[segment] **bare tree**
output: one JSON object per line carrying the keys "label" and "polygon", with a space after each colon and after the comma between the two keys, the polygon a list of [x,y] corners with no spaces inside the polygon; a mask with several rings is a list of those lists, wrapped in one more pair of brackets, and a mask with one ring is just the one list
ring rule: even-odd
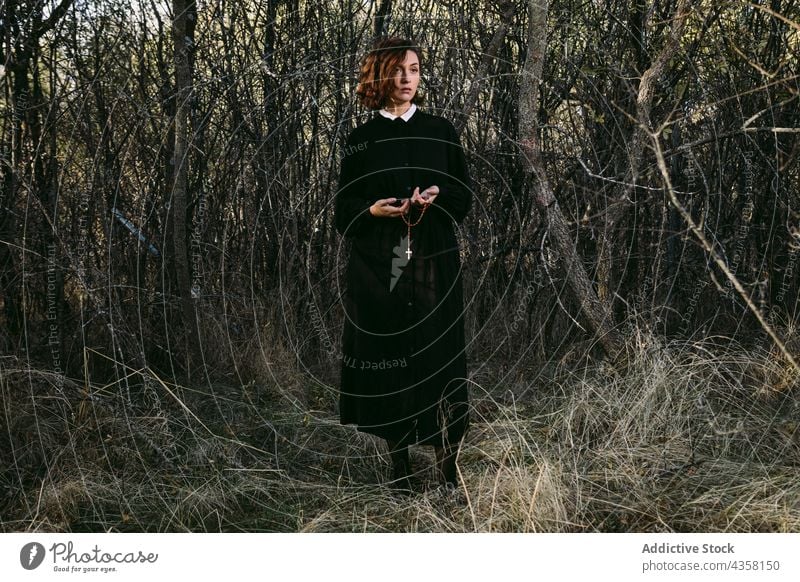
{"label": "bare tree", "polygon": [[608,354],[614,358],[623,347],[622,339],[613,327],[608,304],[601,302],[594,290],[581,260],[577,253],[575,243],[553,192],[542,162],[540,141],[537,133],[536,114],[547,42],[547,16],[550,2],[539,0],[530,0],[529,7],[528,41],[527,54],[520,82],[520,143],[523,155],[523,169],[527,175],[536,180],[535,193],[535,203],[545,222],[554,245],[565,266],[571,289],[592,329],[597,333],[602,344]]}
{"label": "bare tree", "polygon": [[175,141],[174,156],[175,178],[171,207],[173,214],[173,241],[175,256],[176,276],[184,328],[188,344],[190,346],[188,368],[189,375],[195,372],[194,367],[200,365],[202,358],[197,321],[198,316],[193,303],[193,295],[202,292],[192,287],[191,263],[187,247],[188,235],[187,222],[190,222],[187,210],[188,206],[189,140],[189,123],[193,94],[193,71],[194,33],[197,16],[196,0],[174,0],[173,40],[174,44],[176,108],[175,123]]}
{"label": "bare tree", "polygon": [[[60,317],[63,301],[63,276],[54,241],[54,226],[57,185],[57,169],[53,119],[48,119],[53,97],[47,100],[39,76],[33,73],[39,68],[42,55],[42,40],[64,17],[72,4],[72,0],[61,0],[45,18],[41,3],[9,1],[0,4],[0,61],[4,67],[6,100],[11,112],[9,126],[4,124],[5,133],[10,133],[10,144],[3,140],[0,194],[0,292],[10,333],[13,337],[20,333],[24,315],[23,265],[34,272],[47,272],[52,280],[34,288],[46,289],[50,285],[50,297]],[[12,208],[30,195],[38,204],[39,256],[50,258],[50,266],[37,267],[34,257],[21,256],[18,250],[24,247],[18,239],[17,213]],[[45,304],[44,294],[34,292],[27,302]],[[38,153],[32,160],[27,157],[28,147]]]}

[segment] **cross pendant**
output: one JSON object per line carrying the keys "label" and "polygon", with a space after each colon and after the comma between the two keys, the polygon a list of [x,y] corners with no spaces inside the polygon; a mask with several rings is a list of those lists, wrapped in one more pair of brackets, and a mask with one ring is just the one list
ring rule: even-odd
{"label": "cross pendant", "polygon": [[412,252],[410,248],[410,242],[409,245],[407,248],[406,252],[405,252],[407,256],[407,260],[411,258]]}

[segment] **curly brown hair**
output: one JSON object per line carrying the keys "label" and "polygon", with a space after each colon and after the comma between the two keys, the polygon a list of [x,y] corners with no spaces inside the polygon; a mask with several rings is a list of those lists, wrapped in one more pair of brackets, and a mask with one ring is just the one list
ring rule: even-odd
{"label": "curly brown hair", "polygon": [[[365,107],[374,110],[379,109],[384,106],[386,100],[393,89],[392,71],[405,60],[406,53],[409,49],[416,54],[422,67],[422,57],[420,48],[410,40],[398,37],[387,37],[377,41],[363,59],[360,68],[359,83],[356,89],[356,93]],[[420,105],[424,102],[424,97],[418,89],[411,102]]]}

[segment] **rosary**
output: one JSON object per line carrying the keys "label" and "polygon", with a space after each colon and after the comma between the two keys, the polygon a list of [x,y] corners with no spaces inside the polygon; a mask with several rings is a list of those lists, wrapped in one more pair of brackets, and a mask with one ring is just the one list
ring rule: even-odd
{"label": "rosary", "polygon": [[407,260],[410,260],[412,254],[411,247],[411,228],[419,223],[423,216],[429,204],[424,204],[420,214],[416,221],[412,223],[406,219],[405,215],[401,215],[403,221],[408,227],[407,234],[408,232],[407,241],[407,250],[404,252],[407,256]]}

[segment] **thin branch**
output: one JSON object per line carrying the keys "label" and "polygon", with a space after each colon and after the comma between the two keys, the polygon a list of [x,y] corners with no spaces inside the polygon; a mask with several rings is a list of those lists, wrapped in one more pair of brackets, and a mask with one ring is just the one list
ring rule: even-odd
{"label": "thin branch", "polygon": [[33,33],[33,37],[37,39],[50,30],[64,15],[71,5],[74,0],[63,0],[52,12],[49,17],[38,26]]}
{"label": "thin branch", "polygon": [[800,23],[795,22],[773,10],[767,7],[762,5],[758,5],[751,2],[744,2],[749,6],[767,13],[772,16],[780,20],[799,31],[800,31]]}
{"label": "thin branch", "polygon": [[764,330],[771,338],[784,356],[799,373],[800,366],[773,329],[767,322],[742,285],[706,238],[703,232],[695,223],[690,213],[682,206],[673,189],[657,133],[651,135],[653,142],[658,166],[664,181],[666,189],[672,203],[682,216],[703,247],[731,283],[757,319]]}

